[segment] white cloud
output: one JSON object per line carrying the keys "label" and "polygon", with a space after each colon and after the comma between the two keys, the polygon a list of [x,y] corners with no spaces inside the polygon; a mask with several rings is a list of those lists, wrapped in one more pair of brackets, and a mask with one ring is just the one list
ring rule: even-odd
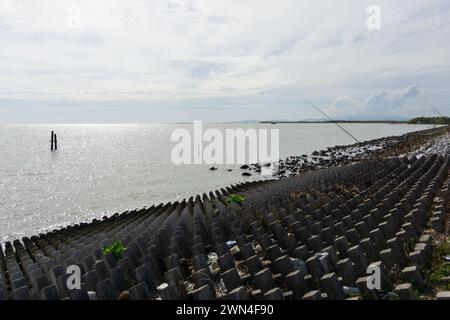
{"label": "white cloud", "polygon": [[371,111],[377,111],[381,112],[385,110],[393,110],[397,109],[402,108],[407,100],[415,97],[421,92],[417,86],[412,85],[397,91],[392,92],[388,92],[384,91],[377,93],[371,95],[364,103],[365,107]]}
{"label": "white cloud", "polygon": [[[313,2],[294,0],[236,0],[222,1],[200,0],[46,0],[36,1],[14,0],[0,0],[0,100],[19,100],[25,104],[40,101],[87,101],[92,102],[139,101],[185,99],[192,97],[207,97],[211,98],[267,95],[271,94],[292,99],[304,95],[330,100],[337,96],[366,96],[376,88],[382,92],[395,76],[397,87],[419,82],[422,74],[432,70],[440,70],[439,78],[448,75],[450,48],[450,20],[444,18],[449,12],[450,5],[443,1],[414,0],[403,3],[384,0],[377,1],[382,11],[382,30],[372,32],[366,28],[366,9],[371,1],[351,0],[344,2],[318,0]],[[68,6],[78,6],[81,11],[81,29],[71,30],[66,27]],[[442,82],[428,78],[427,90],[442,86]],[[389,106],[389,98],[379,94],[366,104],[377,103],[377,99],[385,100],[384,106]],[[340,97],[335,105],[352,102]]]}
{"label": "white cloud", "polygon": [[387,112],[393,114],[401,112],[402,108],[404,108],[407,101],[414,98],[420,94],[419,86],[411,85],[400,90],[388,91],[390,92],[384,91],[373,93],[366,99],[362,101],[346,96],[337,97],[328,109],[329,112],[335,116],[350,115],[363,114],[361,115],[374,114],[383,114]]}

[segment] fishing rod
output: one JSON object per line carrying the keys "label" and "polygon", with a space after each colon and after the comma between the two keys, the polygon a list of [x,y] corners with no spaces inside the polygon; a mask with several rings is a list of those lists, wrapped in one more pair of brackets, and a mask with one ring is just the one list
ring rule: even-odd
{"label": "fishing rod", "polygon": [[438,109],[436,108],[435,107],[426,97],[425,99],[426,101],[436,113],[442,117],[443,117],[445,116],[441,113],[440,113]]}
{"label": "fishing rod", "polygon": [[311,106],[317,110],[327,118],[335,124],[343,131],[353,139],[357,142],[360,143],[362,143],[356,138],[349,132],[336,121],[334,120],[330,117],[324,112],[316,106],[307,100],[305,99],[306,102]]}
{"label": "fishing rod", "polygon": [[[425,101],[433,110],[435,112],[441,117],[445,118],[445,116],[433,105],[427,97],[423,97],[423,98]],[[433,124],[433,130],[436,126],[436,123]]]}
{"label": "fishing rod", "polygon": [[[358,143],[362,143],[361,142],[335,120],[333,119],[329,116],[323,111],[319,108],[310,102],[306,99],[305,98],[306,103],[307,103],[318,111],[322,114],[328,119],[335,124],[343,131]],[[377,159],[377,160],[382,161],[382,160],[379,155],[375,152],[371,154]]]}

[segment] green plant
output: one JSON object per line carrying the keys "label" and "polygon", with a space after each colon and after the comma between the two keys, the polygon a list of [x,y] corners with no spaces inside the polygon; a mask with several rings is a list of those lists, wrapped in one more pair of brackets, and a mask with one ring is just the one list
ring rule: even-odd
{"label": "green plant", "polygon": [[103,248],[102,250],[104,254],[112,254],[118,260],[122,258],[122,253],[127,249],[121,242],[116,240],[110,247],[106,246],[104,247]]}
{"label": "green plant", "polygon": [[240,205],[241,205],[244,200],[245,200],[245,196],[240,195],[236,194],[230,194],[228,197],[227,203],[232,203],[230,202],[236,203]]}
{"label": "green plant", "polygon": [[446,280],[450,275],[450,262],[446,261],[445,257],[450,255],[450,242],[441,242],[436,245],[434,249],[434,253],[433,258],[430,269],[425,273],[426,280],[432,287],[439,288],[442,290],[450,290],[450,284],[448,280]]}
{"label": "green plant", "polygon": [[415,238],[407,238],[405,243],[403,243],[403,252],[406,258],[409,260],[409,255],[414,247],[416,243],[414,239]]}
{"label": "green plant", "polygon": [[428,274],[428,281],[434,284],[444,284],[445,291],[446,290],[450,289],[450,285],[447,281],[441,281],[446,278],[450,277],[450,262],[446,261],[445,258],[446,256],[450,255],[450,242],[444,242],[436,245],[434,252],[434,258],[431,265],[431,268]]}

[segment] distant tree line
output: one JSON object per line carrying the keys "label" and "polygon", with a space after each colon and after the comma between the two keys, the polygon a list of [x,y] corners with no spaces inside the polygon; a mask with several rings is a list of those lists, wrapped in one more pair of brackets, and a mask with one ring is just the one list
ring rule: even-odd
{"label": "distant tree line", "polygon": [[418,118],[414,118],[408,121],[409,124],[440,124],[444,125],[446,124],[450,124],[450,117],[416,117]]}

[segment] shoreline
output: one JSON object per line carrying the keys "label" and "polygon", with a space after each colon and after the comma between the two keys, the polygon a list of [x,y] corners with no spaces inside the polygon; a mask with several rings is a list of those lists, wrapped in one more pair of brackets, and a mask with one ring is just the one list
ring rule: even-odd
{"label": "shoreline", "polygon": [[[28,263],[42,270],[52,280],[51,271],[54,266],[66,266],[69,260],[82,266],[84,274],[99,272],[95,266],[100,262],[107,267],[107,274],[119,268],[134,280],[126,288],[131,290],[131,284],[142,285],[136,272],[140,267],[151,268],[155,276],[150,285],[144,280],[153,298],[175,298],[176,292],[187,297],[221,297],[221,293],[256,299],[263,298],[258,293],[228,290],[218,278],[224,279],[223,257],[231,248],[234,268],[227,264],[232,270],[236,270],[244,285],[246,277],[255,277],[247,260],[256,256],[264,267],[264,261],[270,262],[265,270],[280,271],[286,281],[284,272],[291,269],[291,261],[313,278],[317,277],[314,265],[324,245],[334,243],[314,225],[321,223],[331,232],[332,225],[325,221],[336,218],[336,223],[348,220],[350,216],[356,221],[362,218],[355,210],[363,205],[372,206],[370,197],[363,201],[365,196],[374,193],[360,188],[365,185],[355,172],[365,177],[369,187],[379,191],[384,188],[378,183],[391,175],[381,176],[381,172],[407,172],[412,170],[404,164],[409,162],[418,170],[427,163],[429,175],[433,167],[440,168],[439,182],[443,189],[449,180],[443,168],[449,165],[448,146],[444,140],[441,152],[447,156],[434,156],[431,144],[444,135],[448,138],[449,127],[441,127],[377,139],[346,146],[337,146],[312,153],[316,163],[294,161],[304,157],[300,156],[289,157],[287,161],[281,161],[276,180],[262,180],[241,183],[179,201],[157,204],[147,208],[118,213],[100,220],[95,219],[37,235],[7,242],[0,253],[0,272],[12,268],[23,276],[18,276],[27,287],[39,291],[27,293],[33,298],[42,298],[42,289],[33,284],[34,277],[25,269]],[[416,243],[425,245],[410,248],[415,255],[429,259],[429,246],[432,239],[421,224],[397,231],[417,233]],[[126,259],[115,261],[102,254],[101,249],[104,245],[110,245],[116,239],[122,239],[131,250]],[[211,293],[192,278],[195,272],[208,272],[216,287]],[[446,221],[447,203],[441,201],[431,207],[444,207],[444,211],[431,218],[437,229]],[[171,284],[173,279],[184,279],[194,284],[195,290],[181,289],[175,291]],[[367,232],[354,226],[345,239],[353,245]],[[86,291],[94,291],[103,299],[111,296],[113,289],[101,289],[91,283]],[[228,197],[235,193],[244,195],[247,199],[242,206],[228,203]],[[15,288],[8,275],[6,290],[9,296],[25,292],[23,287]],[[448,191],[432,190],[427,193],[439,195],[448,202]],[[48,282],[61,299],[61,292],[56,279]],[[397,258],[386,253],[383,263],[388,265]],[[388,228],[397,228],[395,219],[405,220],[406,214],[394,218]],[[354,210],[349,217],[347,209],[331,210],[339,204]],[[335,256],[338,246],[325,252],[330,258]],[[314,181],[322,175],[326,188]],[[331,188],[335,194],[334,198],[322,192]],[[393,197],[392,202],[399,201],[391,192],[383,196]],[[275,244],[281,253],[270,253]],[[403,183],[392,175],[391,183]],[[343,177],[343,181],[335,179],[333,172]],[[229,249],[226,244],[231,238],[234,243]],[[162,289],[155,288],[165,283],[170,284]],[[313,207],[321,208],[319,217]],[[377,228],[382,234],[393,233]],[[311,289],[311,283],[305,279],[307,288]],[[428,195],[425,206],[432,200]],[[337,271],[329,260],[331,270]],[[323,286],[324,293],[332,295]],[[368,260],[369,252],[363,250]],[[259,213],[251,213],[247,210],[255,210]],[[241,220],[242,227],[235,222]],[[148,257],[150,266],[144,260]],[[347,189],[351,184],[355,189]],[[299,267],[302,260],[304,267]]]}
{"label": "shoreline", "polygon": [[[277,180],[335,166],[341,166],[371,159],[378,159],[382,157],[400,156],[401,152],[395,152],[395,148],[399,146],[407,153],[412,153],[425,143],[433,138],[446,133],[450,135],[450,126],[444,125],[436,128],[426,129],[410,132],[400,135],[388,136],[369,140],[347,145],[339,145],[328,147],[324,150],[316,150],[309,154],[293,156],[288,156],[285,160],[281,159],[276,164],[280,167],[270,176],[262,177],[260,173],[261,164],[250,164],[240,169],[243,176],[247,172],[251,173],[255,172],[261,176],[259,180],[237,182],[217,189],[203,192],[202,195],[208,194],[210,195],[216,192],[237,186],[244,185],[250,185],[254,183]],[[185,202],[192,198],[200,196],[200,193],[183,199],[170,201],[152,203],[151,205],[138,208],[132,208],[119,212],[109,213],[104,211],[101,219],[108,218],[122,214],[151,208],[172,203],[180,203]],[[74,225],[83,224],[88,224],[100,220],[95,218],[85,220],[45,231],[18,238],[16,238],[0,243],[0,248],[2,248],[6,242],[12,242],[27,237],[54,232]],[[306,160],[306,162],[298,161],[298,159]],[[333,155],[329,158],[330,151]]]}
{"label": "shoreline", "polygon": [[[221,188],[225,188],[231,185],[247,182],[246,177],[238,177],[249,173],[253,176],[251,181],[270,180],[284,178],[288,176],[301,173],[324,168],[335,165],[342,165],[360,160],[360,158],[370,153],[375,145],[380,148],[385,145],[385,141],[389,142],[393,141],[396,142],[402,137],[419,132],[423,132],[437,129],[423,129],[403,134],[383,137],[347,145],[339,145],[327,147],[326,150],[317,150],[307,154],[305,159],[309,163],[304,163],[302,167],[294,163],[295,158],[303,158],[303,156],[298,156],[292,155],[278,163],[280,165],[276,171],[270,176],[261,176],[261,169],[264,164],[248,165],[247,169],[239,169],[239,166],[232,169],[237,175],[235,181],[229,184],[219,184],[216,188],[204,191],[207,193]],[[91,222],[93,219],[106,216],[108,217],[125,212],[143,209],[163,203],[186,200],[190,197],[195,197],[198,193],[193,193],[184,197],[178,196],[154,202],[140,206],[136,206],[132,205],[121,210],[98,211],[95,215],[94,211],[89,217],[76,221],[55,224],[51,227],[44,226],[33,232],[24,233],[17,236],[10,236],[0,242],[1,246],[7,241],[11,241],[25,237],[30,237],[34,235],[51,232],[74,224]],[[322,159],[322,155],[314,155],[318,153],[326,152],[327,150],[331,150],[335,153],[344,152],[343,157],[335,156],[331,159]],[[348,158],[344,157],[347,152],[350,156]],[[224,167],[223,170],[230,170]],[[293,168],[296,170],[289,170]]]}
{"label": "shoreline", "polygon": [[[238,165],[218,165],[218,171],[208,172],[209,166],[172,166],[170,160],[170,144],[164,144],[161,150],[150,151],[161,143],[153,138],[140,138],[142,134],[146,135],[152,132],[148,127],[138,133],[132,129],[128,137],[134,136],[139,142],[133,143],[134,139],[130,139],[130,147],[120,139],[120,129],[112,131],[112,136],[118,138],[111,153],[108,149],[112,147],[89,142],[81,150],[77,145],[76,137],[95,133],[95,129],[68,127],[59,133],[61,151],[48,158],[47,151],[47,132],[56,128],[42,127],[35,130],[41,144],[28,143],[22,149],[32,148],[33,153],[10,149],[5,156],[7,171],[3,170],[7,184],[4,184],[4,209],[8,209],[3,217],[3,223],[0,229],[0,242],[10,241],[22,237],[51,231],[66,226],[131,210],[139,209],[156,204],[179,200],[240,182],[267,179],[252,171],[252,177],[243,177]],[[289,125],[285,132],[281,127],[280,148],[280,155],[282,159],[290,155],[295,155],[316,150],[337,144],[344,145],[352,142],[332,124],[324,124],[324,130],[319,126],[310,125],[311,129],[301,125]],[[354,129],[350,124],[348,128],[359,138],[370,139],[388,135],[396,135],[429,128],[432,126],[412,125],[394,125],[390,127],[383,125],[357,125]],[[108,129],[102,129],[98,141],[105,139],[111,134]],[[165,134],[169,140],[171,128],[156,130]],[[322,130],[333,133],[333,136],[321,135]],[[125,155],[130,152],[135,154],[134,161]],[[28,133],[26,141],[35,141]],[[100,160],[104,161],[108,166],[99,166]],[[69,164],[76,159],[80,159],[80,163]],[[145,175],[138,175],[141,170],[145,170]],[[14,137],[20,132],[13,129]],[[123,181],[127,183],[127,187],[122,186]],[[219,128],[224,131],[226,125]],[[296,135],[300,139],[291,139]],[[161,188],[157,185],[163,181]],[[160,156],[153,158],[154,153]],[[150,140],[152,148],[148,148]],[[134,165],[127,167],[126,163]],[[17,170],[21,166],[25,169]],[[94,179],[87,179],[91,175]],[[161,166],[162,171],[157,170]]]}
{"label": "shoreline", "polygon": [[[442,127],[421,130],[394,136],[388,136],[347,145],[338,145],[321,150],[316,150],[310,154],[296,155],[292,155],[276,163],[278,167],[273,176],[276,178],[284,178],[302,173],[330,167],[358,162],[371,159],[379,159],[385,157],[397,156],[401,154],[400,150],[405,153],[412,152],[431,138],[450,132],[449,126],[440,126]],[[248,166],[243,172],[262,169],[260,163]]]}

